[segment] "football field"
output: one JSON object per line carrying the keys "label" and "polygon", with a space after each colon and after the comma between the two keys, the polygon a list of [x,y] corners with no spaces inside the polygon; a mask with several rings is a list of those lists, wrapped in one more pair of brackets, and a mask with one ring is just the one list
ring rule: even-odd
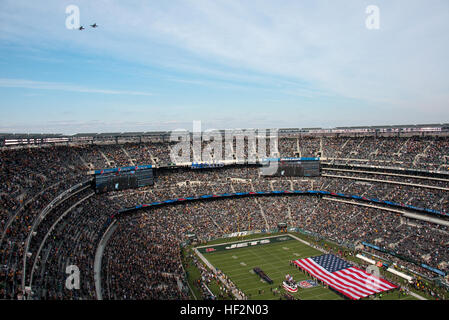
{"label": "football field", "polygon": [[[261,300],[280,299],[285,292],[282,283],[286,275],[290,274],[296,282],[303,280],[313,280],[309,275],[303,273],[300,269],[290,265],[289,261],[320,255],[324,253],[286,234],[281,236],[267,237],[230,243],[199,247],[197,248],[205,258],[216,268],[220,270],[229,277],[232,282],[252,300]],[[305,288],[298,287],[298,292],[290,294],[302,300],[342,300],[346,298],[319,284],[317,286]],[[258,266],[265,274],[273,280],[273,284],[269,284],[261,279],[252,269]],[[395,292],[384,293],[384,299],[411,299],[409,295],[401,297]],[[277,288],[279,293],[275,294],[272,290]]]}
{"label": "football field", "polygon": [[[204,257],[216,268],[220,270],[228,276],[235,285],[247,295],[249,299],[260,299],[264,300],[273,299],[279,299],[285,291],[282,287],[280,289],[281,294],[274,295],[270,288],[279,288],[288,273],[292,275],[295,281],[308,280],[312,278],[303,273],[298,269],[290,265],[289,261],[313,256],[322,254],[321,252],[285,234],[286,240],[280,241],[271,241],[271,243],[263,244],[251,245],[247,247],[236,248],[225,250],[218,250],[211,252],[203,252]],[[344,299],[332,291],[320,285],[310,288],[299,288],[298,293],[292,293],[296,298],[305,299],[327,300]],[[259,276],[252,271],[254,267],[259,267],[273,280],[273,284],[271,285],[261,280]],[[255,240],[245,241],[250,242]]]}

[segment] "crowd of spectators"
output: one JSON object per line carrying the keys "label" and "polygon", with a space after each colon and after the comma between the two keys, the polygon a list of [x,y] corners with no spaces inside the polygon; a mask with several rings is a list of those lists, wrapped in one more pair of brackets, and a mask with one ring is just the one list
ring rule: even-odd
{"label": "crowd of spectators", "polygon": [[[164,164],[170,162],[170,149],[174,143],[164,142],[37,147],[0,150],[0,260],[0,298],[15,299],[24,295],[21,288],[24,254],[30,255],[26,260],[26,284],[30,281],[30,270],[35,265],[33,284],[34,297],[46,299],[94,299],[93,262],[97,243],[106,222],[118,209],[161,200],[192,196],[238,192],[281,190],[324,190],[393,201],[414,206],[449,212],[448,181],[343,171],[323,171],[324,176],[313,178],[261,177],[256,166],[237,166],[204,170],[158,170],[154,186],[93,196],[90,189],[73,194],[52,209],[36,228],[30,242],[29,250],[25,254],[25,245],[35,220],[54,198],[72,186],[89,178],[86,174],[88,170],[103,168],[144,164]],[[108,275],[103,286],[109,288],[107,297],[111,299],[151,299],[156,298],[183,299],[187,296],[182,289],[183,275],[178,249],[186,234],[193,233],[205,241],[238,231],[273,229],[280,222],[312,231],[334,240],[354,243],[361,241],[373,242],[430,265],[448,271],[448,228],[438,224],[405,218],[387,211],[313,197],[250,197],[245,198],[193,203],[165,207],[124,220],[118,226],[105,250],[102,270]],[[300,137],[279,139],[280,156],[321,156],[334,163],[358,162],[365,164],[390,165],[413,168],[449,170],[449,139],[440,137],[333,137]],[[77,264],[86,277],[79,292],[64,289],[65,266]],[[222,146],[223,150],[236,154],[237,143]],[[256,150],[245,145],[244,156],[255,154]],[[268,154],[274,150],[267,139]],[[396,182],[420,185],[393,184],[387,182]],[[71,211],[62,218],[58,219],[65,211]]]}
{"label": "crowd of spectators", "polygon": [[[448,171],[449,165],[449,160],[447,152],[448,148],[448,137],[378,137],[366,136],[368,137],[328,137],[322,138],[310,137],[304,140],[307,147],[306,150],[315,150],[311,155],[316,155],[318,150],[320,150],[321,156],[327,158],[335,163],[355,163],[376,165],[380,166],[384,165],[402,167]],[[319,147],[322,142],[322,148]]]}
{"label": "crowd of spectators", "polygon": [[[254,199],[228,199],[205,202],[188,203],[149,210],[139,216],[139,231],[159,235],[159,231],[173,236],[168,247],[164,247],[158,254],[168,251],[171,258],[176,254],[169,250],[188,240],[188,235],[194,235],[203,242],[229,234],[245,230],[258,230],[265,229],[264,212],[270,228],[276,228],[278,222],[287,222],[291,226],[307,230],[338,243],[345,244],[350,243],[356,245],[363,241],[393,250],[399,254],[448,272],[449,270],[444,262],[449,260],[447,245],[449,238],[449,228],[440,226],[436,228],[434,224],[422,221],[418,223],[391,212],[315,197],[289,197],[270,196],[257,198],[263,209],[252,204]],[[110,254],[115,257],[121,255],[115,262],[121,261],[149,249],[145,248],[135,249],[130,236],[132,230],[128,229],[119,240],[122,246],[110,247]],[[136,277],[134,268],[129,270],[122,267],[119,278],[124,278],[122,285],[133,285],[132,279]],[[434,278],[435,274],[413,264],[408,267]],[[136,296],[136,298],[148,298],[152,296],[148,293],[144,296]],[[128,226],[132,224],[125,219],[120,222]],[[290,212],[290,217],[286,216],[286,212]],[[142,259],[131,259],[136,262]],[[148,246],[148,241],[143,242]],[[113,276],[108,274],[109,279]],[[145,261],[143,266],[149,262]]]}

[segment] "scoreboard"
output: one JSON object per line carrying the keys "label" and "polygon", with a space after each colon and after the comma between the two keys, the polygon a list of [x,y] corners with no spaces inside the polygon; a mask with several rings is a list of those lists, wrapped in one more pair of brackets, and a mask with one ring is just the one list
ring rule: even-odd
{"label": "scoreboard", "polygon": [[271,159],[264,162],[260,172],[262,176],[282,176],[305,177],[311,177],[320,176],[320,163],[319,158],[287,158],[285,159],[281,158],[279,159]]}
{"label": "scoreboard", "polygon": [[95,188],[97,193],[101,193],[142,187],[154,184],[153,168],[148,168],[138,169],[134,168],[127,170],[115,170],[111,172],[104,172],[95,175]]}

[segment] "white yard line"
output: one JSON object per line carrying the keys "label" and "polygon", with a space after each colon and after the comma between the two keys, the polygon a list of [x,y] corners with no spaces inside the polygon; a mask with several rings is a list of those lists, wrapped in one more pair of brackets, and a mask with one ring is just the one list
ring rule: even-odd
{"label": "white yard line", "polygon": [[428,300],[428,299],[417,294],[411,291],[410,290],[408,294],[409,294],[415,297],[420,300]]}

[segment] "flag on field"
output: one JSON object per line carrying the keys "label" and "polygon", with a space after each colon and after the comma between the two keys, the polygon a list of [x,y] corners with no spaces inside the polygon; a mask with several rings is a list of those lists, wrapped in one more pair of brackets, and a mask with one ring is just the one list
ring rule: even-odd
{"label": "flag on field", "polygon": [[314,277],[323,282],[338,292],[351,299],[357,300],[364,297],[381,292],[391,290],[398,287],[385,280],[370,274],[362,270],[331,254],[325,254],[318,256],[294,261],[294,263]]}

